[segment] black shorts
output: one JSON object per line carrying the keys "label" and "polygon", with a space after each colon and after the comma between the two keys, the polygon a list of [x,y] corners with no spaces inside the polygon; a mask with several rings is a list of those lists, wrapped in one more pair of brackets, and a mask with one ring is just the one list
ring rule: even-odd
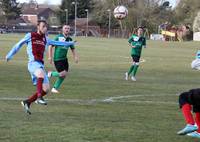
{"label": "black shorts", "polygon": [[65,60],[54,61],[55,67],[58,72],[67,71],[67,73],[69,68],[68,59],[63,59]]}
{"label": "black shorts", "polygon": [[140,60],[140,56],[132,55],[131,54],[133,62],[139,62]]}
{"label": "black shorts", "polygon": [[188,92],[186,92],[182,93],[179,97],[179,102],[181,108],[184,104],[185,104],[187,103],[193,106],[193,111],[196,112],[200,112],[200,88],[196,89],[189,90]]}

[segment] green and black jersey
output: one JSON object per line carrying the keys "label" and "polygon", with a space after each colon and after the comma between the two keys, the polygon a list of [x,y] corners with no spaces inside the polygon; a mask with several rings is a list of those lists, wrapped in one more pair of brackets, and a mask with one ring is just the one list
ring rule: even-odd
{"label": "green and black jersey", "polygon": [[133,34],[129,39],[128,41],[131,45],[135,47],[136,48],[132,48],[131,51],[131,55],[134,56],[139,56],[140,58],[141,54],[143,45],[144,46],[146,46],[146,38],[142,36],[143,37],[139,37],[135,34]]}
{"label": "green and black jersey", "polygon": [[[67,57],[68,49],[70,48],[65,48],[62,46],[55,46],[54,57],[54,61],[57,61],[66,59]],[[68,36],[69,37],[66,37],[62,34],[60,34],[56,36],[55,40],[58,41],[64,41],[62,42],[68,41],[72,41],[72,38]],[[69,47],[72,49],[76,48],[72,45],[72,46]]]}

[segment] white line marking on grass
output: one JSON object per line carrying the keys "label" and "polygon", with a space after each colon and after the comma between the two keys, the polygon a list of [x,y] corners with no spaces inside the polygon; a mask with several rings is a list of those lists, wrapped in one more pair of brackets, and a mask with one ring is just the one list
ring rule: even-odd
{"label": "white line marking on grass", "polygon": [[141,97],[152,97],[159,96],[157,97],[162,96],[175,96],[177,95],[168,94],[160,95],[162,94],[158,95],[132,95],[124,96],[110,97],[108,98],[103,100],[103,102],[115,102],[113,101],[127,98]]}
{"label": "white line marking on grass", "polygon": [[127,98],[132,98],[134,96],[120,96],[116,97],[110,97],[106,99],[103,100],[103,102],[113,102],[115,100]]}
{"label": "white line marking on grass", "polygon": [[134,100],[130,101],[115,101],[118,103],[132,103],[145,104],[154,104],[158,105],[159,104],[172,105],[178,105],[178,103],[176,102],[169,102],[165,101],[167,102],[159,101],[141,101],[137,100]]}
{"label": "white line marking on grass", "polygon": [[125,101],[124,99],[124,101],[120,99],[132,98],[139,97],[154,97],[159,96],[157,97],[162,96],[176,96],[179,94],[174,95],[170,94],[165,94],[163,95],[134,95],[130,96],[129,94],[129,96],[125,96],[111,97],[108,98],[103,100],[102,102],[109,103],[115,103],[113,102],[120,103],[136,103],[145,104],[143,103],[152,104],[160,104],[173,105],[177,105],[177,103],[175,102],[169,102],[165,101],[167,102],[161,101],[157,101],[143,100],[139,101],[141,100],[127,100]]}
{"label": "white line marking on grass", "polygon": [[[130,96],[132,95],[129,95],[125,96],[121,96],[111,97],[103,99],[92,99],[88,100],[82,99],[45,99],[48,101],[56,101],[69,103],[78,104],[88,104],[86,105],[90,104],[103,103],[136,103],[145,104],[143,103],[150,104],[160,104],[173,105],[177,105],[177,103],[175,102],[171,102],[157,101],[143,100],[139,101],[141,100],[122,100],[122,99],[138,97],[143,97],[147,96],[150,97],[155,96],[153,97],[158,96],[163,96],[161,95],[134,95]],[[26,98],[14,97],[13,98],[7,97],[0,97],[0,101],[21,101],[25,99]],[[168,96],[175,96],[177,95],[167,94],[169,95],[165,94],[163,95]]]}

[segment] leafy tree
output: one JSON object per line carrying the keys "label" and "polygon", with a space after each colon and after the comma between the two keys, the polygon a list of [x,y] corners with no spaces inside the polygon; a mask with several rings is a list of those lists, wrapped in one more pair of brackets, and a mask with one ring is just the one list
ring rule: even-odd
{"label": "leafy tree", "polygon": [[175,18],[170,15],[174,15],[174,11],[161,5],[159,5],[159,0],[103,0],[96,3],[95,11],[93,13],[93,20],[98,23],[101,27],[107,27],[109,21],[104,19],[108,19],[108,14],[107,9],[111,9],[112,12],[117,5],[123,5],[127,7],[129,11],[128,16],[127,18],[121,21],[117,20],[112,16],[112,23],[111,27],[114,28],[121,28],[121,30],[125,29],[131,31],[135,28],[139,26],[144,26],[148,28],[150,32],[156,32],[159,25],[165,21],[169,21],[173,23],[175,22],[174,20]]}
{"label": "leafy tree", "polygon": [[0,5],[2,10],[4,14],[4,16],[6,20],[6,21],[12,19],[16,19],[21,13],[21,7],[20,7],[18,2],[15,0],[0,0]]}
{"label": "leafy tree", "polygon": [[188,24],[192,25],[195,17],[196,17],[198,12],[199,12],[200,6],[200,1],[198,0],[181,0],[176,9],[175,8],[176,15],[175,15],[178,22],[178,23],[183,24]]}
{"label": "leafy tree", "polygon": [[58,15],[60,18],[60,20],[62,24],[65,23],[66,19],[66,14],[65,9],[69,10],[68,11],[68,18],[71,20],[75,18],[75,7],[72,3],[76,1],[77,3],[77,17],[80,18],[84,18],[88,15],[86,15],[86,11],[84,10],[89,9],[87,10],[92,11],[93,7],[94,7],[94,3],[93,0],[62,0],[60,7],[60,10],[58,11]]}
{"label": "leafy tree", "polygon": [[110,0],[106,0],[108,1],[96,1],[94,8],[95,9],[92,14],[92,20],[98,24],[101,28],[107,28],[109,23],[109,11],[107,10],[110,10],[111,14],[111,28],[115,28],[120,26],[119,25],[118,21],[114,18],[113,13],[114,7],[115,9],[115,4]]}

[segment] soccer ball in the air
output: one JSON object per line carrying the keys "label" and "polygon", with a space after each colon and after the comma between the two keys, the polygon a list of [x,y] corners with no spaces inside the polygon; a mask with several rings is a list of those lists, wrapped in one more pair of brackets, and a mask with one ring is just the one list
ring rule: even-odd
{"label": "soccer ball in the air", "polygon": [[125,6],[121,5],[122,6],[117,6],[114,10],[114,17],[119,20],[121,20],[127,17],[128,13],[128,10]]}

